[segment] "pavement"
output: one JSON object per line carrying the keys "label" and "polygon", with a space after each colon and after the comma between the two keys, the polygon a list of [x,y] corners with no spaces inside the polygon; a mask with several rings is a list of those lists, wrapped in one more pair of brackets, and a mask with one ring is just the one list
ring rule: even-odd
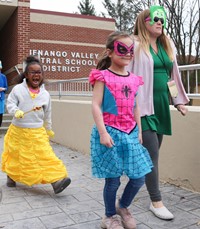
{"label": "pavement", "polygon": [[[92,178],[90,171],[90,160],[89,156],[72,150],[64,146],[52,142],[52,146],[57,156],[66,164],[72,183],[62,193],[55,195],[50,184],[42,185],[36,185],[32,187],[28,187],[18,183],[16,188],[10,188],[6,186],[6,174],[0,172],[0,228],[9,229],[99,229],[102,216],[104,215],[104,206],[102,196],[102,192],[104,184],[103,180]],[[175,220],[167,221],[156,218],[149,210],[150,201],[145,186],[140,190],[130,208],[130,209],[136,220],[137,224],[137,229],[181,229],[185,228],[190,229],[200,229],[200,193],[196,193],[188,190],[165,183],[160,183],[164,203],[175,216]],[[122,183],[118,193],[119,196],[128,180],[126,177],[122,177],[121,182]],[[0,134],[0,149],[2,153],[4,135]]]}

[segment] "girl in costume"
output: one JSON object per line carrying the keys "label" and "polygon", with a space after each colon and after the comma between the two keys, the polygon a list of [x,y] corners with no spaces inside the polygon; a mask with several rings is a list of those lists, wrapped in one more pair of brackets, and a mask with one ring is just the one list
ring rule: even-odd
{"label": "girl in costume", "polygon": [[[151,171],[152,163],[149,155],[147,151],[142,145],[140,118],[137,100],[137,91],[139,86],[143,84],[142,78],[126,71],[124,67],[129,64],[133,57],[133,51],[134,47],[133,42],[128,34],[121,32],[113,32],[108,38],[105,52],[97,65],[97,69],[93,69],[89,76],[89,80],[93,88],[92,111],[95,124],[91,136],[91,146],[92,174],[98,178],[105,178],[105,184],[103,192],[103,196],[105,205],[105,216],[102,221],[101,227],[110,229],[112,228],[119,229],[123,228],[132,229],[136,227],[135,221],[128,208],[137,193],[144,183],[144,176]],[[117,191],[120,185],[120,178],[123,174],[127,175],[129,180],[120,199],[116,202]],[[120,219],[116,214],[121,215]]]}
{"label": "girl in costume", "polygon": [[55,135],[51,128],[51,102],[49,93],[45,89],[43,83],[43,71],[42,66],[38,59],[32,56],[27,58],[25,71],[23,74],[24,78],[22,83],[15,86],[9,95],[7,101],[7,111],[14,116],[4,139],[4,150],[2,156],[2,169],[7,175],[7,187],[15,187],[17,182],[18,182],[31,186],[35,184],[44,184],[51,183],[55,194],[62,192],[71,182],[65,167],[62,161],[58,159],[49,143],[49,137]]}
{"label": "girl in costume", "polygon": [[141,114],[143,144],[148,150],[154,165],[152,172],[146,175],[145,183],[151,199],[150,210],[158,217],[162,219],[169,220],[174,218],[173,214],[164,206],[162,200],[159,188],[159,178],[158,165],[159,149],[162,143],[163,135],[171,135],[171,122],[169,104],[169,93],[171,90],[171,96],[173,103],[177,109],[182,115],[186,114],[187,110],[185,106],[189,101],[181,81],[176,58],[175,48],[173,43],[168,36],[165,35],[164,30],[166,23],[166,14],[164,8],[160,6],[153,6],[148,9],[141,12],[138,16],[135,24],[134,33],[134,49],[135,55],[127,69],[137,75],[142,75],[144,80],[144,86],[139,89],[138,98]]}

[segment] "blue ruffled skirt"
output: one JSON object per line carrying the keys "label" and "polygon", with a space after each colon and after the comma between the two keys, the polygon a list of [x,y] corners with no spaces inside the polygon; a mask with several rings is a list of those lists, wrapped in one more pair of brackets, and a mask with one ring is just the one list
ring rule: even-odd
{"label": "blue ruffled skirt", "polygon": [[109,148],[104,145],[100,144],[100,136],[95,125],[92,130],[91,137],[91,153],[92,171],[92,175],[98,178],[110,178],[119,177],[124,174],[128,176],[129,178],[133,179],[137,179],[145,175],[150,172],[153,165],[147,149],[140,144],[138,137],[138,127],[136,126],[132,132],[128,134],[116,129],[109,126],[105,126],[108,132],[112,138],[115,144],[112,148]]}

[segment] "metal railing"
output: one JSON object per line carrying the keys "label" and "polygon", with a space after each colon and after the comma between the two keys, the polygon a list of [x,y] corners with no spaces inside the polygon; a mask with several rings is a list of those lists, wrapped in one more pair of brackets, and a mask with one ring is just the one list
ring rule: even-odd
{"label": "metal railing", "polygon": [[59,99],[64,96],[76,96],[87,97],[91,97],[92,95],[92,88],[88,81],[88,78],[76,78],[78,79],[61,80],[51,81],[47,81],[49,82],[45,83],[45,87],[49,92],[51,96],[55,96],[60,98]]}
{"label": "metal railing", "polygon": [[[48,90],[51,96],[56,96],[60,99],[65,96],[72,96],[91,97],[92,95],[92,88],[88,81],[88,78],[78,78],[76,79],[49,81],[45,84],[46,89]],[[200,99],[200,68],[200,64],[196,64],[192,65],[187,65],[179,66],[179,69],[184,86],[187,94],[190,99]]]}
{"label": "metal railing", "polygon": [[186,92],[189,98],[193,99],[198,98],[196,99],[200,99],[200,64],[195,64],[191,65],[187,65],[179,66],[179,70],[181,75],[182,80],[184,84]]}

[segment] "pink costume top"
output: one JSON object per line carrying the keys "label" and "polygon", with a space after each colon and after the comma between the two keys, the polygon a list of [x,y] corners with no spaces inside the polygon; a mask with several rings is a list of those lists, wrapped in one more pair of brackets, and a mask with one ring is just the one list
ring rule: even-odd
{"label": "pink costume top", "polygon": [[105,125],[111,126],[124,132],[129,133],[133,130],[136,124],[133,111],[135,102],[135,97],[137,93],[138,87],[143,84],[142,77],[129,73],[125,76],[119,75],[107,69],[105,70],[101,70],[93,69],[89,76],[90,85],[94,85],[95,81],[100,81],[105,84],[104,89],[104,93],[102,105],[102,109],[104,121]]}

